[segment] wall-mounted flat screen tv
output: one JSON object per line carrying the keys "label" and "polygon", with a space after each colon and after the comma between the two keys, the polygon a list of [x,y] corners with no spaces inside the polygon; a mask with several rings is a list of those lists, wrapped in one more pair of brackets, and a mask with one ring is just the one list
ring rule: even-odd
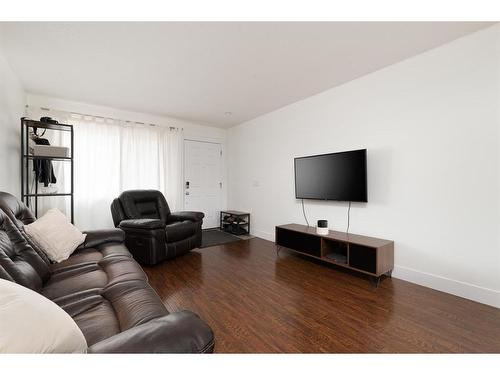
{"label": "wall-mounted flat screen tv", "polygon": [[299,157],[294,159],[295,172],[295,191],[297,199],[335,200],[338,201],[367,202],[367,164],[366,149],[318,155],[313,156]]}

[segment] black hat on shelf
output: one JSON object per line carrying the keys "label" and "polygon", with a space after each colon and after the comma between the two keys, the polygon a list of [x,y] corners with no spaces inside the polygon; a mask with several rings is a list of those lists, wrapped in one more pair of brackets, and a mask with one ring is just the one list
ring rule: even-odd
{"label": "black hat on shelf", "polygon": [[54,119],[53,119],[50,117],[41,117],[40,120],[40,122],[50,124],[58,124],[58,121]]}

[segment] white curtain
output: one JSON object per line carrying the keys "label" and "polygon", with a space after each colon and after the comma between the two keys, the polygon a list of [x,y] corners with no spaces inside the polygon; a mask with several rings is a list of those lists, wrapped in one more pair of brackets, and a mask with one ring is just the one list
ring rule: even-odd
{"label": "white curtain", "polygon": [[[182,209],[182,148],[183,140],[182,131],[176,128],[140,124],[124,121],[52,111],[48,112],[30,108],[29,118],[37,119],[42,116],[50,116],[62,123],[74,125],[74,205],[75,225],[82,230],[113,227],[110,209],[110,204],[122,191],[132,189],[156,189],[164,194],[172,211]],[[58,191],[69,190],[69,167],[57,167],[55,162],[54,167],[58,181],[57,185]],[[50,207],[57,207],[69,214],[68,203],[63,204],[61,199],[52,198],[39,207],[39,216]],[[48,137],[52,144],[67,143],[67,139]]]}

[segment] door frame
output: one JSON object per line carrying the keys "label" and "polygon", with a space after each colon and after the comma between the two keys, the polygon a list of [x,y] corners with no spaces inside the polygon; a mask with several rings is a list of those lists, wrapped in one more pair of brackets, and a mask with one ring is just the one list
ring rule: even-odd
{"label": "door frame", "polygon": [[[208,138],[187,137],[183,139],[182,166],[182,191],[183,197],[182,202],[182,206],[184,210],[186,209],[185,204],[185,195],[186,191],[185,180],[186,182],[185,159],[186,152],[185,143],[187,141],[205,143],[215,144],[219,145],[222,153],[221,158],[221,165],[220,176],[222,184],[222,189],[220,189],[220,206],[217,210],[217,216],[221,210],[225,209],[227,200],[227,177],[226,159],[225,140],[220,139]],[[219,224],[215,227],[205,228],[206,229],[214,229],[219,227]]]}

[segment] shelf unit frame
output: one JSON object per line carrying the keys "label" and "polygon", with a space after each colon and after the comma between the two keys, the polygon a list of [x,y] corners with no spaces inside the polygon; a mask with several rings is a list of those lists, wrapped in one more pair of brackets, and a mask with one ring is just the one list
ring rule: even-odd
{"label": "shelf unit frame", "polygon": [[[38,217],[38,198],[51,196],[58,197],[70,197],[71,223],[74,223],[74,136],[73,125],[65,124],[51,124],[29,119],[23,117],[21,120],[21,200],[30,208],[31,202],[31,198],[34,198],[34,208],[35,217]],[[29,163],[30,160],[46,160],[70,163],[70,193],[38,193],[38,181],[35,182],[35,192],[31,193],[29,187],[30,176]],[[36,156],[29,154],[29,130],[34,128],[70,132],[70,157],[65,157]]]}
{"label": "shelf unit frame", "polygon": [[[225,224],[230,225],[233,223],[225,222],[223,218],[227,215],[233,217],[240,218],[244,218],[245,222],[236,224],[237,232],[242,230],[247,233],[240,232],[239,235],[250,235],[250,213],[246,212],[237,211],[231,210],[224,210],[220,212],[219,223],[219,229],[229,233],[238,234],[231,230],[227,230],[224,226]],[[246,229],[243,228],[246,227]]]}

